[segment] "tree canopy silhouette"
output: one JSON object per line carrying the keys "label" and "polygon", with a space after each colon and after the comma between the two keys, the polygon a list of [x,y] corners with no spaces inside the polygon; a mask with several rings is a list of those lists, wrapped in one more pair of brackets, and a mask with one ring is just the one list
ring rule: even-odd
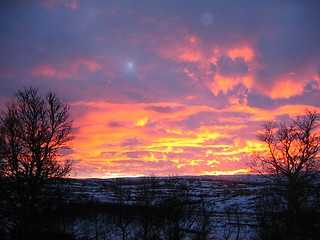
{"label": "tree canopy silhouette", "polygon": [[[319,156],[320,146],[319,123],[319,116],[316,111],[307,109],[304,114],[291,119],[290,123],[270,121],[263,124],[257,138],[266,144],[266,152],[255,152],[251,165],[252,169],[263,174],[267,173],[269,177],[273,180],[271,188],[274,193],[268,194],[267,198],[274,197],[273,201],[277,203],[277,206],[268,206],[270,212],[277,213],[283,217],[283,227],[279,224],[267,227],[273,231],[280,226],[280,232],[275,233],[279,239],[301,239],[298,237],[307,237],[304,239],[317,239],[312,234],[318,231],[318,227],[314,232],[310,227],[316,227],[318,219],[311,217],[310,213],[317,213],[317,188],[317,183],[320,167],[320,160]],[[265,235],[263,239],[269,239]],[[275,235],[269,238],[274,239]],[[282,230],[283,235],[279,235]]]}
{"label": "tree canopy silhouette", "polygon": [[16,94],[16,99],[8,103],[6,110],[1,113],[0,118],[0,174],[4,177],[9,177],[24,180],[32,184],[36,184],[43,179],[55,177],[62,177],[67,175],[71,169],[70,162],[62,164],[57,161],[62,149],[66,149],[70,148],[70,141],[74,138],[71,132],[72,124],[69,114],[69,105],[60,100],[53,92],[49,92],[44,96],[40,95],[38,88],[31,87],[27,89],[19,90]]}
{"label": "tree canopy silhouette", "polygon": [[278,122],[272,121],[262,124],[262,128],[257,138],[266,144],[267,150],[264,154],[258,153],[254,153],[254,159],[252,163],[252,168],[260,172],[274,174],[279,181],[288,181],[288,183],[301,185],[302,184],[310,183],[320,169],[320,160],[318,155],[320,148],[320,139],[319,132],[317,132],[319,125],[319,117],[316,111],[306,110],[305,114],[292,119],[290,124],[283,122]]}

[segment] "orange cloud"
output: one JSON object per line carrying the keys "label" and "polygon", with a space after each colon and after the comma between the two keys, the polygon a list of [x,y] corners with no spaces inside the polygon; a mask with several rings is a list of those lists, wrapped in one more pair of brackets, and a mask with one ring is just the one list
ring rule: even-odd
{"label": "orange cloud", "polygon": [[[228,134],[216,132],[217,128],[213,128],[202,126],[197,130],[185,130],[173,123],[186,119],[189,116],[202,111],[215,111],[217,110],[204,106],[190,107],[179,104],[168,103],[148,104],[115,104],[99,102],[93,103],[76,103],[74,107],[84,104],[89,107],[92,106],[91,110],[86,113],[82,118],[77,118],[74,124],[77,130],[76,137],[74,144],[74,153],[68,156],[74,159],[83,159],[86,164],[90,162],[104,164],[112,167],[118,160],[128,161],[128,165],[133,160],[141,160],[143,163],[164,161],[170,163],[176,162],[175,167],[182,170],[174,170],[176,174],[191,170],[184,169],[183,172],[181,166],[196,166],[204,153],[199,152],[205,142],[209,140],[213,140],[228,136]],[[107,170],[112,173],[114,170]],[[187,148],[195,150],[186,150]],[[119,166],[115,169],[119,170]],[[146,166],[146,170],[150,169]]]}
{"label": "orange cloud", "polygon": [[304,66],[302,62],[300,67],[298,66],[290,72],[285,73],[280,76],[273,76],[265,79],[265,83],[260,80],[260,83],[256,78],[253,84],[253,88],[257,90],[261,93],[273,99],[289,99],[296,96],[300,96],[304,94],[304,93],[308,91],[308,87],[310,87],[314,90],[318,89],[319,77],[317,69],[312,66]]}
{"label": "orange cloud", "polygon": [[[259,122],[264,121],[273,121],[277,119],[277,117],[285,115],[289,115],[291,117],[301,114],[308,108],[309,109],[314,109],[318,112],[320,109],[313,106],[305,105],[300,105],[295,104],[291,105],[285,105],[272,109],[268,109],[270,110],[246,106],[232,105],[224,111],[238,113],[247,114],[247,121]],[[230,122],[230,117],[229,120]]]}
{"label": "orange cloud", "polygon": [[[159,54],[164,58],[173,60],[180,63],[192,63],[192,66],[184,65],[177,70],[184,73],[189,77],[196,82],[204,83],[212,93],[216,96],[221,92],[226,94],[240,84],[247,88],[250,92],[254,83],[253,73],[250,71],[255,67],[254,58],[255,54],[253,49],[250,45],[238,46],[228,49],[220,48],[216,46],[212,46],[208,52],[208,47],[204,48],[197,36],[191,35],[187,35],[184,41],[161,48]],[[244,74],[238,74],[229,71],[228,75],[219,68],[219,58],[226,57],[231,59],[229,64],[239,64],[238,59],[242,59],[248,65],[249,71]],[[232,70],[240,70],[239,66]]]}
{"label": "orange cloud", "polygon": [[[297,73],[291,72],[284,76],[275,76],[265,79],[269,84],[257,78],[257,74],[263,67],[256,56],[259,55],[250,44],[235,45],[228,48],[220,46],[205,46],[197,36],[192,34],[184,33],[185,37],[177,43],[171,39],[171,43],[159,48],[159,54],[163,57],[182,64],[178,71],[182,72],[199,84],[204,84],[216,96],[220,93],[227,94],[240,85],[246,88],[249,92],[253,89],[273,99],[286,99],[303,94],[306,85],[312,78],[316,83],[320,77],[315,69],[308,68],[303,70],[303,74],[299,69]],[[219,62],[219,59],[226,59],[229,61]],[[245,63],[247,67],[247,71],[244,70]],[[312,85],[317,88],[316,84]]]}
{"label": "orange cloud", "polygon": [[300,95],[303,93],[304,89],[304,83],[302,82],[295,82],[289,79],[283,79],[285,80],[280,79],[282,80],[278,80],[273,86],[269,94],[272,99],[286,98],[287,99],[291,97]]}
{"label": "orange cloud", "polygon": [[254,49],[249,46],[241,46],[243,47],[238,47],[228,50],[228,56],[233,60],[235,60],[237,58],[242,58],[247,62],[253,61],[254,59]]}
{"label": "orange cloud", "polygon": [[[81,107],[83,115],[76,118],[74,124],[76,138],[74,142],[74,152],[64,157],[74,159],[81,159],[80,163],[74,164],[74,174],[81,171],[83,176],[109,177],[120,176],[140,176],[154,173],[158,175],[223,174],[245,173],[248,171],[246,163],[249,159],[252,151],[263,151],[264,147],[256,138],[259,122],[266,120],[272,120],[285,114],[290,114],[294,115],[302,112],[308,106],[300,105],[288,105],[274,109],[267,110],[246,106],[241,106],[232,105],[221,110],[206,106],[190,106],[181,104],[164,102],[160,103],[130,103],[122,104],[102,102],[78,102],[73,104],[72,108]],[[201,113],[214,114],[214,121],[194,127],[189,127],[180,123],[188,124],[188,118],[196,116]],[[83,172],[81,170],[91,168],[91,172]],[[201,121],[206,120],[205,115],[201,115]],[[237,117],[239,113],[244,117]]]}
{"label": "orange cloud", "polygon": [[213,80],[207,83],[208,88],[210,89],[213,94],[217,96],[220,92],[224,92],[222,93],[226,94],[230,91],[236,86],[240,84],[241,84],[247,88],[247,89],[251,89],[252,84],[253,80],[250,76],[236,77],[226,77],[222,75],[218,74],[216,74]]}

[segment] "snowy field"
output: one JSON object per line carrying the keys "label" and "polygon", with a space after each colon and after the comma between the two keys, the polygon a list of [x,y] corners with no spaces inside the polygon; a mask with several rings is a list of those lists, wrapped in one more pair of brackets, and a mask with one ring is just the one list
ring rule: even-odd
{"label": "snowy field", "polygon": [[[208,230],[206,239],[252,239],[255,235],[257,222],[254,207],[257,202],[257,198],[263,189],[267,184],[267,180],[261,176],[249,175],[234,175],[233,176],[163,177],[128,178],[108,179],[69,179],[64,182],[63,188],[67,189],[70,193],[69,197],[70,201],[85,203],[88,202],[96,202],[106,204],[114,204],[124,206],[156,206],[172,196],[175,199],[183,199],[196,204],[190,206],[191,212],[197,216],[183,223],[186,230],[183,239],[197,239],[194,235],[200,227],[200,222],[203,223],[205,215],[210,223],[205,226]],[[107,230],[107,225],[104,221],[104,215],[97,213],[94,218],[79,218],[77,222],[73,225],[73,230],[80,239],[123,239],[124,234],[121,234],[121,230],[125,231],[127,239],[131,239],[129,235],[139,230],[135,229],[134,224],[130,221],[123,230],[123,225],[118,226],[119,230],[114,235],[110,234],[111,230]],[[197,208],[195,211],[191,208]],[[112,228],[114,232],[115,226]]]}

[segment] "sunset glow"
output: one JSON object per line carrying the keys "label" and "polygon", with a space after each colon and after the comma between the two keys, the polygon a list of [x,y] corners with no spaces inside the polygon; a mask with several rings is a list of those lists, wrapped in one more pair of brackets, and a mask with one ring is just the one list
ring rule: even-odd
{"label": "sunset glow", "polygon": [[61,158],[73,160],[72,177],[107,177],[156,175],[160,176],[177,175],[240,174],[249,173],[248,162],[253,151],[263,151],[264,147],[255,137],[262,121],[282,119],[302,113],[307,107],[320,111],[320,32],[319,3],[315,1],[280,1],[276,3],[265,1],[90,1],[65,0],[59,1],[45,0],[41,1],[9,1],[1,3],[0,74],[0,109],[3,110],[16,91],[24,87],[38,86],[41,92],[52,90],[62,99],[69,102],[75,138],[72,150],[66,152]]}

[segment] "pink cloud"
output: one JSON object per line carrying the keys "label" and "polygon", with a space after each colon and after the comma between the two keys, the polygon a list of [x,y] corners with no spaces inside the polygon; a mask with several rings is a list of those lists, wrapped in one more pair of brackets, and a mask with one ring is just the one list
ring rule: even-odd
{"label": "pink cloud", "polygon": [[288,98],[302,94],[304,90],[304,83],[299,82],[295,82],[289,79],[285,79],[283,80],[278,80],[272,88],[269,95],[272,99],[285,98],[289,99]]}
{"label": "pink cloud", "polygon": [[63,6],[72,10],[76,10],[79,6],[79,4],[77,0],[41,0],[38,2],[40,6],[48,10],[53,10],[60,6]]}
{"label": "pink cloud", "polygon": [[[305,89],[307,85],[316,86],[320,82],[318,76],[317,78],[316,70],[311,67],[307,67],[302,65],[301,66],[297,66],[297,68],[290,72],[283,74],[279,76],[272,76],[272,78],[267,79],[263,82],[262,80],[258,81],[256,80],[253,84],[253,88],[264,94],[272,99],[288,99],[292,97],[299,96],[303,95],[305,93],[306,89]],[[254,77],[257,78],[257,76]]]}
{"label": "pink cloud", "polygon": [[250,62],[254,60],[254,54],[255,56],[254,49],[252,47],[246,46],[241,46],[233,48],[232,48],[228,50],[228,56],[233,60],[235,60],[237,58],[243,58],[246,62]]}
{"label": "pink cloud", "polygon": [[45,63],[47,64],[42,64],[31,71],[32,76],[38,76],[57,79],[74,78],[81,78],[80,73],[84,70],[90,73],[94,73],[99,71],[102,69],[102,65],[98,62],[97,58],[88,59],[82,58],[69,62],[66,62],[54,65],[53,64]]}

